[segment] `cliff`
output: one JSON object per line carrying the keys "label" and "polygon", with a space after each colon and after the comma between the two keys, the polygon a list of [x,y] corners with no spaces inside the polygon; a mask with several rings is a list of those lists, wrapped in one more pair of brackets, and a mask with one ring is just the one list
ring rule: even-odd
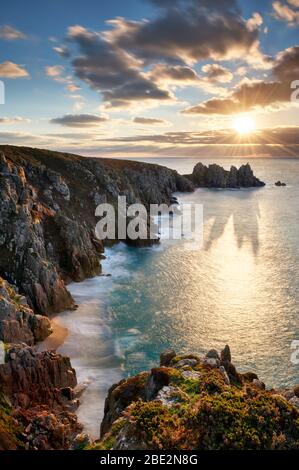
{"label": "cliff", "polygon": [[214,350],[209,351],[207,355],[201,358],[195,355],[179,356],[173,351],[165,351],[161,356],[161,362],[159,367],[122,381],[111,387],[105,405],[105,413],[101,428],[102,437],[100,441],[88,446],[88,449],[141,450],[189,450],[280,449],[299,449],[299,387],[289,390],[265,390],[265,384],[253,373],[240,374],[231,361],[230,349],[227,345],[220,354]]}
{"label": "cliff", "polygon": [[118,195],[126,195],[128,204],[140,202],[147,206],[152,203],[170,203],[174,191],[193,191],[193,186],[191,182],[174,171],[160,166],[135,162],[88,158],[36,149],[6,146],[1,146],[0,154],[0,275],[19,289],[20,293],[26,296],[31,308],[37,313],[48,314],[75,307],[73,300],[65,285],[70,281],[81,281],[85,278],[93,276],[101,272],[101,257],[104,250],[103,243],[96,239],[94,231],[96,225],[95,208],[102,202],[108,202],[116,205]]}
{"label": "cliff", "polygon": [[[96,224],[95,209],[100,203],[107,202],[117,207],[118,195],[126,196],[128,204],[141,203],[147,207],[151,204],[174,203],[173,192],[192,192],[195,186],[221,187],[227,179],[227,172],[219,167],[204,172],[204,179],[198,176],[204,167],[198,164],[191,176],[185,177],[170,169],[157,165],[120,160],[86,158],[74,155],[22,147],[0,146],[0,347],[0,387],[0,449],[63,449],[83,447],[87,436],[77,434],[81,429],[74,412],[79,403],[76,376],[69,359],[51,351],[38,353],[33,346],[51,334],[51,326],[47,315],[76,307],[67,287],[68,282],[82,280],[100,273],[105,243],[97,239],[94,231]],[[103,440],[95,448],[161,448],[169,445],[182,447],[200,445],[188,437],[193,431],[192,419],[182,411],[193,405],[201,393],[213,395],[215,386],[218,393],[227,392],[229,387],[237,400],[243,400],[237,387],[245,387],[244,380],[230,374],[235,370],[229,365],[227,373],[223,369],[210,370],[211,364],[202,364],[197,358],[167,358],[163,355],[161,367],[122,382],[112,388],[107,399],[102,427]],[[247,187],[260,185],[248,165],[238,170],[235,184]],[[282,432],[289,447],[295,445],[289,434],[293,421],[295,411],[291,405],[286,410],[288,422],[281,422],[276,430]],[[124,240],[128,243],[142,246],[157,242],[151,239],[144,241]],[[211,390],[198,385],[204,373],[204,383],[211,383]],[[164,428],[166,424],[173,433],[173,437],[168,436]],[[178,437],[182,426],[186,433],[185,437]],[[154,427],[150,424],[153,417]]]}

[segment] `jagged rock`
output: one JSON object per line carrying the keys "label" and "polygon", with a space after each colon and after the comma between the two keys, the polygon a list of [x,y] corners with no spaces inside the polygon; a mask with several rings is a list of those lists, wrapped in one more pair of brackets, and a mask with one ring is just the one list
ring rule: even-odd
{"label": "jagged rock", "polygon": [[90,444],[91,444],[91,440],[89,435],[83,432],[82,432],[75,437],[71,445],[70,450],[81,450],[85,448]]}
{"label": "jagged rock", "polygon": [[27,408],[30,404],[55,402],[62,403],[64,396],[62,391],[67,387],[75,387],[77,383],[75,370],[71,366],[69,358],[60,355],[50,351],[38,353],[31,347],[24,345],[9,346],[6,356],[6,363],[0,366],[0,379],[1,389],[4,394],[14,400],[14,404]]}
{"label": "jagged rock", "polygon": [[208,358],[212,358],[216,359],[220,361],[220,357],[217,351],[218,350],[212,349],[209,351],[208,352],[205,357]]}
{"label": "jagged rock", "polygon": [[287,184],[280,181],[277,181],[275,184],[275,186],[280,187],[285,187],[286,185]]}
{"label": "jagged rock", "polygon": [[[174,171],[158,165],[135,162],[87,158],[55,152],[22,147],[0,146],[0,275],[18,287],[36,313],[47,314],[58,312],[76,307],[65,284],[71,281],[79,281],[100,273],[101,269],[100,261],[104,248],[104,243],[95,237],[95,226],[98,221],[95,215],[96,206],[102,202],[109,202],[116,206],[119,195],[126,195],[128,204],[141,202],[148,207],[152,203],[171,203],[173,191],[192,191],[194,187],[191,181]],[[147,246],[158,242],[157,238],[144,240],[124,240],[128,243],[137,246]]]}
{"label": "jagged rock", "polygon": [[292,398],[289,401],[289,403],[296,407],[298,410],[299,408],[299,399],[297,396]]}
{"label": "jagged rock", "polygon": [[0,279],[0,340],[6,343],[15,343],[22,342],[32,346],[36,341],[41,341],[51,334],[52,330],[50,321],[47,317],[40,315],[35,315],[33,311],[29,307],[25,298],[17,293],[14,288],[1,278]]}
{"label": "jagged rock", "polygon": [[256,388],[263,390],[265,390],[265,385],[262,381],[255,379],[254,379],[252,383]]}
{"label": "jagged rock", "polygon": [[253,382],[253,380],[259,380],[257,374],[256,374],[252,372],[247,372],[243,374],[242,373],[242,377],[244,381]]}
{"label": "jagged rock", "polygon": [[145,385],[145,398],[149,401],[156,397],[157,393],[165,386],[169,385],[169,376],[166,368],[160,367],[162,368],[155,368],[151,370],[151,373]]}
{"label": "jagged rock", "polygon": [[182,359],[175,364],[174,367],[180,368],[193,367],[198,363],[198,360],[195,358],[191,358],[187,357],[187,358]]}
{"label": "jagged rock", "polygon": [[[143,386],[131,394],[134,378],[140,385],[140,375],[121,382],[109,391],[105,413],[100,441],[88,445],[87,449],[108,450],[135,450],[139,449],[152,451],[164,449],[189,450],[283,450],[298,449],[299,434],[299,400],[295,395],[288,401],[274,390],[268,391],[264,389],[264,384],[253,377],[254,373],[248,373],[246,379],[236,371],[226,354],[226,364],[234,368],[234,374],[239,378],[238,382],[230,380],[229,375],[223,365],[212,368],[201,360],[187,370],[183,367],[177,367],[178,361],[172,361],[168,367],[153,369],[144,387],[149,387],[151,392],[145,395]],[[120,394],[128,399],[119,406]],[[204,357],[203,360],[220,360],[214,357]],[[190,357],[180,357],[179,363]],[[119,397],[115,401],[115,393]]]}
{"label": "jagged rock", "polygon": [[129,404],[140,399],[145,400],[145,384],[149,375],[148,373],[142,373],[138,375],[121,381],[118,384],[114,384],[109,390],[105,401],[104,412],[104,417],[101,426],[101,436],[103,436],[110,428],[113,422],[117,420],[125,409]]}
{"label": "jagged rock", "polygon": [[221,188],[239,188],[260,187],[266,185],[255,177],[249,164],[243,165],[238,169],[236,167],[232,166],[229,171],[216,164],[209,165],[208,167],[199,162],[194,168],[192,175],[186,175],[196,187]]}
{"label": "jagged rock", "polygon": [[160,366],[167,366],[170,364],[172,359],[176,356],[176,352],[174,350],[170,349],[167,349],[163,351],[160,356]]}
{"label": "jagged rock", "polygon": [[224,362],[231,362],[231,354],[230,349],[228,345],[227,344],[221,352],[221,361]]}
{"label": "jagged rock", "polygon": [[230,380],[226,371],[224,367],[222,366],[220,366],[219,369],[223,377],[226,384],[229,385],[230,385]]}

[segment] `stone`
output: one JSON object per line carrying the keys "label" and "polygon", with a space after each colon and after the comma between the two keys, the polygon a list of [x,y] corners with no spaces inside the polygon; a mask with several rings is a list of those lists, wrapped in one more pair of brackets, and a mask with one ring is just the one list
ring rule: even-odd
{"label": "stone", "polygon": [[30,345],[43,340],[52,333],[50,320],[46,317],[41,315],[35,315],[33,311],[29,306],[25,297],[19,295],[14,287],[4,280],[5,279],[0,278],[0,340],[7,343],[16,343],[21,342]]}
{"label": "stone", "polygon": [[227,344],[221,352],[221,362],[231,362],[231,355],[230,348]]}
{"label": "stone", "polygon": [[209,165],[208,167],[199,162],[195,166],[191,175],[186,175],[186,177],[190,179],[196,187],[221,188],[237,188],[261,187],[265,185],[264,183],[254,176],[253,172],[249,164],[243,165],[238,169],[236,167],[232,166],[229,171],[216,164]]}
{"label": "stone", "polygon": [[298,385],[294,387],[294,394],[297,395],[295,396],[299,398],[299,385]]}
{"label": "stone", "polygon": [[299,409],[299,399],[296,395],[295,397],[291,398],[289,401],[290,404],[294,406],[298,409]]}
{"label": "stone", "polygon": [[211,350],[210,349],[206,355],[206,358],[211,358],[218,359],[220,362],[220,357],[217,351],[218,350],[212,349]]}
{"label": "stone", "polygon": [[253,385],[257,388],[261,390],[265,390],[265,388],[266,388],[264,383],[261,381],[256,379],[255,378],[252,382]]}
{"label": "stone", "polygon": [[83,432],[82,432],[75,437],[71,445],[70,450],[81,450],[86,448],[91,442],[90,436],[87,433]]}
{"label": "stone", "polygon": [[162,352],[160,356],[160,365],[163,366],[168,366],[171,362],[172,359],[176,356],[176,352],[172,349],[167,349],[163,351]]}
{"label": "stone", "polygon": [[169,385],[169,377],[168,373],[167,368],[159,367],[161,368],[153,368],[149,377],[145,385],[145,397],[147,401],[149,401],[156,397],[157,393],[165,386]]}
{"label": "stone", "polygon": [[194,358],[184,358],[176,363],[175,366],[177,368],[189,367],[193,368],[194,367],[198,364],[198,360]]}
{"label": "stone", "polygon": [[256,374],[252,372],[247,372],[243,374],[242,373],[242,377],[244,381],[249,382],[253,382],[254,379],[259,380],[257,374]]}
{"label": "stone", "polygon": [[220,365],[220,361],[218,359],[214,358],[208,358],[206,357],[201,360],[202,365],[208,366],[214,368],[218,368]]}
{"label": "stone", "polygon": [[220,365],[219,370],[223,377],[226,384],[226,385],[230,385],[230,380],[226,371],[224,367]]}

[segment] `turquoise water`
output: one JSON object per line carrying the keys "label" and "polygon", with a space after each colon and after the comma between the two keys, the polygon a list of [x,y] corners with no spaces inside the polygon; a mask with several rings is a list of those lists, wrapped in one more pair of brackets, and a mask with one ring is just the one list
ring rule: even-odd
{"label": "turquoise water", "polygon": [[[80,381],[89,383],[78,415],[89,431],[96,436],[103,408],[103,402],[108,386],[121,378],[149,368],[156,364],[162,348],[172,347],[179,353],[191,352],[202,353],[211,348],[221,349],[226,343],[231,346],[234,363],[243,371],[253,370],[271,387],[299,383],[299,366],[291,362],[291,342],[299,339],[299,247],[299,161],[289,159],[259,160],[249,159],[256,175],[267,183],[267,187],[256,190],[198,190],[192,195],[177,195],[182,202],[190,201],[204,204],[204,245],[201,250],[189,251],[181,241],[171,242],[163,241],[159,247],[138,250],[121,244],[107,251],[107,258],[104,263],[104,271],[113,277],[99,277],[80,284],[71,284],[71,290],[79,305],[77,312],[66,312],[57,319],[70,329],[70,334],[60,351],[70,355]],[[180,158],[158,161],[183,173],[189,173],[198,160]],[[227,168],[232,164],[239,165],[245,161],[223,159],[220,163]],[[287,183],[287,188],[276,188],[273,183],[279,179]]]}

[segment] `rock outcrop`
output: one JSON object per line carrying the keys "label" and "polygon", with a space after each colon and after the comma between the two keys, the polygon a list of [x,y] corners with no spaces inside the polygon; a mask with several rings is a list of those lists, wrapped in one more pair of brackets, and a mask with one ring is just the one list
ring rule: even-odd
{"label": "rock outcrop", "polygon": [[[95,216],[95,210],[98,204],[108,202],[116,206],[119,195],[126,196],[128,205],[139,201],[145,205],[165,203],[170,204],[174,191],[193,191],[193,183],[174,171],[161,166],[135,162],[104,159],[88,158],[48,151],[21,147],[4,146],[0,148],[0,275],[19,289],[20,293],[26,296],[30,306],[36,313],[49,314],[76,307],[66,285],[69,281],[80,281],[101,272],[101,258],[104,248],[103,242],[95,237],[95,227],[98,220]],[[154,240],[126,240],[131,244],[141,245],[152,244]]]}
{"label": "rock outcrop", "polygon": [[0,407],[0,449],[17,449],[22,448],[39,450],[54,449],[67,449],[74,438],[82,429],[74,412],[79,403],[75,396],[74,389],[77,383],[76,374],[70,363],[70,359],[49,351],[38,353],[28,345],[7,345],[5,363],[0,365],[0,382],[1,386]]}
{"label": "rock outcrop", "polygon": [[28,345],[32,345],[39,341],[43,341],[52,332],[50,320],[46,317],[41,315],[35,315],[31,308],[28,306],[26,298],[18,294],[15,289],[0,277],[0,341],[7,343],[25,343]]}
{"label": "rock outcrop", "polygon": [[291,390],[265,390],[265,386],[254,373],[239,373],[231,361],[230,349],[227,345],[220,354],[213,349],[203,358],[193,355],[179,357],[171,351],[161,354],[161,366],[122,381],[110,389],[106,402],[104,419],[101,428],[102,440],[88,445],[87,449],[139,450],[187,450],[280,449],[299,449],[299,411],[298,386]]}
{"label": "rock outcrop", "polygon": [[200,162],[194,167],[192,175],[186,175],[196,187],[217,188],[229,188],[233,189],[244,188],[250,188],[261,187],[265,185],[264,183],[254,176],[253,172],[249,164],[243,165],[238,169],[232,165],[229,171],[216,164],[212,164],[207,167]]}

